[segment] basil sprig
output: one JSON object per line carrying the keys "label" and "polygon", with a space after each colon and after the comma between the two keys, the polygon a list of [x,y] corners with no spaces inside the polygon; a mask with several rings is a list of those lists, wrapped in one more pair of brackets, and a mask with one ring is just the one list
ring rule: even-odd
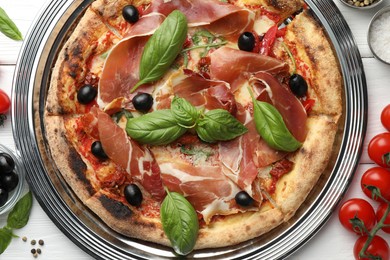
{"label": "basil sprig", "polygon": [[32,205],[32,194],[30,190],[29,192],[20,199],[9,214],[7,218],[7,225],[0,229],[0,255],[4,252],[11,242],[12,237],[18,237],[13,234],[13,229],[19,229],[24,227],[28,222],[31,209]]}
{"label": "basil sprig", "polygon": [[162,225],[165,233],[169,239],[175,252],[180,255],[187,255],[193,250],[198,236],[199,224],[196,211],[193,207],[181,194],[174,192],[169,192],[167,189],[167,195],[162,203],[160,211]]}
{"label": "basil sprig", "polygon": [[184,134],[189,129],[195,129],[200,139],[206,142],[213,143],[219,141],[225,141],[233,139],[247,132],[247,128],[243,125],[227,111],[222,109],[211,110],[204,114],[202,110],[198,110],[184,99],[175,97],[172,102],[171,109],[157,110],[136,118],[129,118],[126,125],[126,132],[131,138],[143,144],[158,145],[163,145],[168,144],[174,141]]}
{"label": "basil sprig", "polygon": [[233,139],[247,132],[249,130],[235,118],[227,111],[222,109],[209,110],[198,122],[195,129],[198,135],[203,141],[211,143],[218,141],[225,141]]}
{"label": "basil sprig", "polygon": [[269,146],[275,149],[288,152],[292,152],[298,149],[302,144],[298,141],[295,138],[290,132],[285,124],[281,115],[277,109],[272,105],[268,103],[256,100],[253,95],[252,91],[250,90],[253,102],[254,118],[256,130]]}
{"label": "basil sprig", "polygon": [[187,31],[188,27],[186,18],[184,14],[177,10],[170,13],[157,30],[155,31],[146,44],[140,61],[139,80],[131,90],[133,93],[141,84],[149,83],[160,79],[170,67],[180,52],[187,36]]}
{"label": "basil sprig", "polygon": [[4,10],[0,7],[0,32],[1,32],[8,37],[14,40],[15,40],[19,41],[23,39],[21,33],[15,24],[9,17]]}

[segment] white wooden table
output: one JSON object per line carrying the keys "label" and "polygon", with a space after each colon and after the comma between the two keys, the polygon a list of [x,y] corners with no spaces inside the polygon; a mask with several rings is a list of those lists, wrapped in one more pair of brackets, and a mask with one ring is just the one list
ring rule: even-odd
{"label": "white wooden table", "polygon": [[[374,58],[368,47],[366,39],[369,21],[377,10],[386,5],[390,5],[390,0],[385,0],[382,5],[368,11],[362,11],[346,7],[337,0],[335,2],[343,14],[353,33],[362,56],[367,80],[369,109],[368,114],[368,127],[362,156],[354,180],[343,200],[354,197],[364,197],[359,184],[361,175],[369,168],[374,166],[367,154],[367,144],[374,135],[385,131],[380,122],[380,113],[383,107],[390,103],[390,66],[384,64]],[[80,260],[92,258],[70,241],[54,224],[42,209],[35,199],[29,222],[23,229],[14,232],[21,237],[26,236],[30,239],[42,239],[46,242],[41,248],[43,253],[37,257],[43,260],[67,259]],[[315,237],[293,255],[290,259],[353,259],[353,246],[357,237],[343,229],[338,220],[337,211]],[[46,0],[27,1],[23,0],[0,0],[0,6],[4,9],[17,25],[25,37],[34,18],[45,4]],[[0,34],[0,88],[11,95],[13,76],[17,59],[22,43],[13,41]],[[5,252],[0,255],[0,259],[34,259],[30,251],[34,246],[19,239],[15,238]],[[0,127],[0,143],[14,150],[15,146],[11,126],[11,117],[10,113],[4,127]],[[5,224],[6,217],[0,215],[0,228]],[[390,235],[382,236],[390,242]]]}

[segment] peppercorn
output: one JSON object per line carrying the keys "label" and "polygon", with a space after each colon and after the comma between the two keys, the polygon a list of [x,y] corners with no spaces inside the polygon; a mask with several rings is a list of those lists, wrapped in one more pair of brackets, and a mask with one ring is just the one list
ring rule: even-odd
{"label": "peppercorn", "polygon": [[41,249],[39,247],[37,250],[38,255],[39,254],[41,254]]}
{"label": "peppercorn", "polygon": [[40,246],[41,244],[41,246],[44,245],[44,242],[41,238],[38,242]]}
{"label": "peppercorn", "polygon": [[33,254],[34,258],[37,258],[39,256],[37,255],[39,254],[35,253]]}
{"label": "peppercorn", "polygon": [[31,248],[31,253],[34,254],[36,253],[36,249],[34,247],[32,250]]}
{"label": "peppercorn", "polygon": [[27,237],[25,236],[23,236],[22,239],[23,242],[26,242],[27,241]]}
{"label": "peppercorn", "polygon": [[34,239],[32,240],[31,241],[31,245],[35,245],[36,244],[36,240]]}

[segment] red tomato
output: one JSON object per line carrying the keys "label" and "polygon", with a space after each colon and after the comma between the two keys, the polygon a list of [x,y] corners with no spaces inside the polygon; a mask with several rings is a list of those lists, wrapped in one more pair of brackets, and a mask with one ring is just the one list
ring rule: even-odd
{"label": "red tomato", "polygon": [[361,182],[361,187],[364,193],[369,197],[377,201],[382,201],[375,195],[377,194],[372,195],[372,191],[366,186],[374,186],[378,189],[379,189],[381,196],[385,198],[386,200],[390,200],[390,172],[386,169],[379,167],[374,167],[369,169],[362,175]]}
{"label": "red tomato", "polygon": [[[386,203],[381,203],[378,208],[376,212],[377,221],[379,222],[382,218],[383,217],[388,206]],[[390,225],[390,215],[389,213],[385,219],[384,224],[389,225]],[[381,229],[385,232],[390,234],[390,227],[384,227]]]}
{"label": "red tomato", "polygon": [[262,40],[260,50],[260,54],[264,55],[268,55],[274,43],[276,37],[277,29],[278,31],[277,25],[273,25],[275,26],[270,27],[266,33],[265,34]]}
{"label": "red tomato", "polygon": [[[380,259],[384,260],[388,260],[389,258],[389,247],[387,243],[384,239],[379,236],[374,236],[374,237],[367,249],[365,253],[367,255],[369,254],[373,256],[380,257]],[[362,236],[355,242],[354,249],[354,255],[355,259],[362,260],[370,260],[370,258],[365,257],[361,258],[359,255],[360,252],[368,238],[367,236]]]}
{"label": "red tomato", "polygon": [[0,114],[5,114],[9,111],[10,105],[10,100],[8,96],[4,91],[0,89]]}
{"label": "red tomato", "polygon": [[357,198],[353,198],[343,203],[339,211],[339,219],[344,228],[350,231],[354,232],[359,235],[365,235],[364,229],[362,226],[363,222],[367,230],[370,231],[374,227],[376,220],[375,212],[373,208],[370,203],[363,199]]}
{"label": "red tomato", "polygon": [[390,104],[388,105],[382,110],[381,117],[381,122],[384,127],[389,131],[390,131]]}
{"label": "red tomato", "polygon": [[373,137],[368,146],[368,154],[369,156],[374,162],[383,167],[388,168],[390,167],[390,133],[386,132],[387,133],[382,133],[377,135]]}

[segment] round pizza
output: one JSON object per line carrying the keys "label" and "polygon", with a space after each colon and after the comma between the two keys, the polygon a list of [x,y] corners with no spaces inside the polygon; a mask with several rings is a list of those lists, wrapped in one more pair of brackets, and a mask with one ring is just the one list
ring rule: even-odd
{"label": "round pizza", "polygon": [[324,30],[303,1],[288,0],[97,0],[87,7],[63,43],[53,67],[44,116],[45,135],[53,161],[67,183],[82,202],[113,230],[126,236],[172,247],[177,254],[186,255],[194,249],[224,247],[252,239],[268,232],[291,218],[304,201],[326,168],[332,154],[342,108],[342,81],[338,61]]}

